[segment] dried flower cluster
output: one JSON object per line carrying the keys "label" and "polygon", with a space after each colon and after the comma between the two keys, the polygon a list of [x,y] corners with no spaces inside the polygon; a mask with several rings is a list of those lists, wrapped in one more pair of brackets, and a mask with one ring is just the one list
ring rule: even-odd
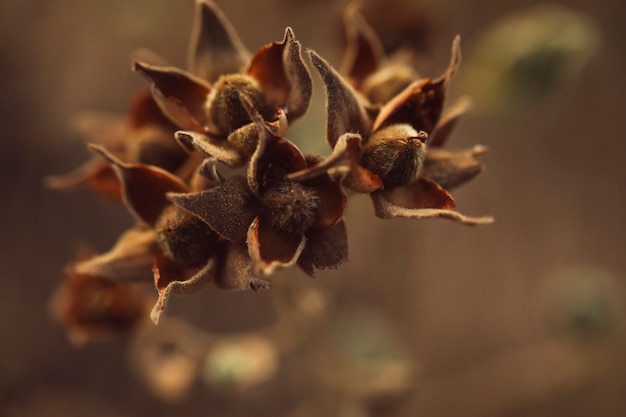
{"label": "dried flower cluster", "polygon": [[[442,149],[454,125],[469,105],[463,98],[444,112],[446,92],[460,61],[459,38],[454,39],[449,67],[437,79],[422,78],[410,66],[384,56],[377,36],[353,7],[345,14],[349,45],[339,72],[313,50],[307,53],[324,83],[327,99],[327,141],[332,151],[329,156],[305,155],[285,137],[289,126],[308,111],[313,82],[301,46],[290,27],[281,41],[270,43],[250,55],[221,11],[209,0],[198,0],[187,70],[137,61],[132,68],[148,79],[151,88],[136,97],[126,126],[85,123],[84,129],[97,144],[90,144],[97,157],[73,173],[49,180],[56,189],[85,185],[124,204],[136,219],[136,225],[124,233],[109,252],[69,265],[70,287],[78,282],[81,291],[65,291],[80,296],[88,292],[85,277],[91,277],[94,284],[89,305],[82,305],[81,315],[106,323],[106,302],[114,306],[118,287],[103,298],[97,294],[103,279],[123,283],[153,281],[160,296],[150,315],[156,323],[169,295],[195,292],[209,281],[224,289],[269,289],[268,277],[277,269],[296,265],[312,277],[316,270],[337,267],[349,257],[344,212],[350,192],[370,194],[377,217],[447,218],[469,225],[490,223],[491,217],[471,218],[453,210],[455,203],[449,190],[473,178],[484,169],[474,157],[486,151],[482,146],[455,152]],[[108,318],[122,329],[122,320],[137,321],[137,310],[129,309],[128,317],[120,317],[126,309],[116,308]],[[66,306],[62,316],[74,314]]]}

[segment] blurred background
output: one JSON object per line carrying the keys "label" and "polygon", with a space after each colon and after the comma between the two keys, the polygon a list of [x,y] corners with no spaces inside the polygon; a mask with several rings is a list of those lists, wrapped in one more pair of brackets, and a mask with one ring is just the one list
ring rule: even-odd
{"label": "blurred background", "polygon": [[[475,180],[454,192],[458,210],[467,215],[495,215],[495,224],[473,229],[446,221],[378,220],[367,197],[353,197],[347,213],[351,262],[311,280],[294,270],[277,275],[275,291],[260,294],[223,292],[211,287],[191,297],[173,299],[167,311],[168,319],[159,331],[148,328],[138,336],[75,347],[50,315],[50,299],[62,278],[63,268],[83,242],[102,253],[132,221],[126,210],[87,191],[59,192],[45,189],[42,178],[70,171],[90,156],[83,139],[68,128],[74,114],[85,109],[124,114],[134,92],[146,83],[130,69],[130,56],[138,47],[150,48],[177,66],[184,66],[194,7],[192,0],[27,1],[4,0],[0,6],[0,100],[3,137],[0,141],[0,181],[3,192],[0,264],[0,416],[207,416],[555,416],[626,416],[626,238],[625,159],[626,35],[626,3],[617,0],[510,1],[362,0],[362,11],[390,51],[408,45],[421,56],[419,72],[437,77],[447,65],[453,35],[461,34],[464,61],[452,87],[451,99],[467,93],[475,100],[475,110],[461,121],[450,142],[451,149],[485,144],[491,151],[480,158],[489,168]],[[342,20],[344,1],[218,1],[251,52],[271,40],[281,40],[285,26],[292,26],[299,40],[338,67],[345,47]],[[309,113],[289,131],[305,151],[325,152],[323,91],[319,77],[313,72],[315,95]]]}

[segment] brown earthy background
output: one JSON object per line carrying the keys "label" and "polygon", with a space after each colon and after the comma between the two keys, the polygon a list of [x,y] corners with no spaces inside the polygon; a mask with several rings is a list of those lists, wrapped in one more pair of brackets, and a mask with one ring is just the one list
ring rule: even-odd
{"label": "brown earthy background", "polygon": [[[332,294],[334,308],[328,327],[344,316],[377,317],[398,340],[416,370],[416,384],[404,397],[369,406],[325,389],[296,352],[282,359],[278,373],[268,382],[243,392],[214,390],[198,382],[183,400],[173,403],[157,398],[133,372],[126,342],[114,341],[75,348],[50,316],[48,303],[74,250],[82,241],[103,252],[132,221],[124,209],[84,191],[64,193],[45,190],[41,178],[73,169],[89,155],[83,140],[67,130],[71,116],[82,109],[124,112],[131,93],[146,83],[130,70],[129,56],[137,47],[147,47],[183,67],[193,10],[192,0],[56,0],[5,0],[0,7],[0,48],[1,104],[0,179],[3,195],[0,264],[0,416],[318,416],[582,416],[626,416],[626,163],[626,105],[625,2],[616,0],[554,2],[585,13],[598,27],[600,40],[591,59],[577,77],[523,111],[476,111],[463,120],[449,146],[488,145],[490,153],[482,157],[489,169],[455,194],[460,212],[473,215],[494,214],[496,224],[472,229],[448,221],[377,220],[368,198],[354,197],[349,208],[350,262],[338,270],[321,273],[315,281],[298,284]],[[427,75],[438,75],[446,65],[451,38],[460,33],[468,66],[483,31],[509,13],[541,2],[477,0],[363,1],[364,13],[391,48],[407,41],[430,57],[420,69]],[[292,26],[299,40],[337,65],[343,50],[341,15],[345,1],[242,0],[218,2],[252,52],[268,41],[281,39],[285,26]],[[190,298],[174,300],[167,314],[187,319],[208,332],[228,332],[254,329],[260,322],[272,320],[268,294],[226,293],[210,288]],[[314,73],[315,99],[307,116],[293,129],[304,150],[325,152],[322,87]],[[480,92],[481,86],[463,77],[464,65],[451,93]],[[324,329],[312,336],[312,343],[323,337]],[[293,280],[308,280],[300,273]]]}

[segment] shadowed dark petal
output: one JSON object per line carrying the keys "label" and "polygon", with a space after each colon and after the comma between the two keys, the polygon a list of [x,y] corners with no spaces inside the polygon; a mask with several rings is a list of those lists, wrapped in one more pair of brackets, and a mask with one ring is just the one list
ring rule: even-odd
{"label": "shadowed dark petal", "polygon": [[285,107],[288,121],[292,122],[306,112],[309,104],[312,92],[312,81],[301,55],[301,45],[295,38],[291,28],[287,28],[282,42],[273,42],[259,49],[252,58],[247,70],[248,74],[258,80],[269,102],[276,106]]}
{"label": "shadowed dark petal", "polygon": [[264,280],[257,278],[253,275],[253,264],[244,241],[239,243],[225,243],[222,248],[224,252],[219,258],[223,260],[220,264],[216,276],[216,285],[221,288],[231,290],[251,290],[257,293],[262,290],[266,290],[271,288],[271,284]]}
{"label": "shadowed dark petal", "polygon": [[339,73],[335,70],[322,58],[313,51],[309,51],[314,65],[320,74],[325,84],[326,90],[327,122],[327,140],[332,149],[335,147],[336,143],[340,136],[346,133],[358,133],[364,137],[368,137],[371,131],[371,124],[364,104],[361,99],[350,85],[343,79]]}
{"label": "shadowed dark petal", "polygon": [[392,218],[399,217],[417,219],[436,218],[440,217],[455,220],[467,225],[478,225],[492,223],[493,217],[469,217],[455,211],[451,210],[456,205],[449,193],[432,181],[420,177],[417,181],[402,187],[396,187],[392,189],[379,191],[371,194],[374,205],[376,215],[381,218]]}
{"label": "shadowed dark petal", "polygon": [[347,202],[347,197],[340,184],[332,180],[328,174],[324,174],[301,182],[301,184],[314,190],[319,198],[319,203],[316,218],[312,228],[327,228],[336,224],[342,218]]}
{"label": "shadowed dark petal", "polygon": [[212,83],[221,75],[239,73],[243,68],[248,59],[249,54],[231,24],[214,2],[209,0],[199,0],[196,5],[195,18],[191,38],[189,52],[189,70],[197,76]]}
{"label": "shadowed dark petal", "polygon": [[144,281],[148,282],[152,280],[152,267],[154,256],[159,250],[153,230],[134,228],[123,233],[111,249],[105,253],[77,263],[69,267],[76,273],[105,278],[118,281]]}
{"label": "shadowed dark petal", "polygon": [[236,176],[230,178],[220,185],[208,190],[196,193],[168,194],[169,199],[173,202],[203,219],[213,230],[225,238],[234,242],[242,240],[246,235],[250,224],[256,215],[258,210],[254,197],[250,192],[244,178]]}
{"label": "shadowed dark petal", "polygon": [[214,138],[205,134],[189,131],[179,131],[175,133],[175,137],[186,149],[195,149],[210,157],[214,157],[221,162],[233,168],[242,166],[246,163],[242,155],[227,142],[223,140]]}
{"label": "shadowed dark petal", "polygon": [[161,126],[166,129],[173,130],[176,128],[168,118],[163,113],[154,99],[149,89],[147,89],[138,93],[133,97],[129,113],[129,118],[128,122],[131,129],[135,129],[154,124]]}
{"label": "shadowed dark petal", "polygon": [[187,192],[187,186],[176,176],[160,168],[141,164],[124,163],[100,146],[90,145],[91,149],[97,152],[111,164],[122,184],[124,202],[132,213],[140,220],[153,227],[160,214],[170,203],[166,196],[166,192]]}
{"label": "shadowed dark petal", "polygon": [[303,249],[306,241],[305,237],[301,234],[287,235],[276,230],[271,226],[269,221],[262,220],[257,217],[252,223],[248,231],[247,241],[249,253],[255,264],[254,275],[269,276],[278,268],[285,268],[294,265]]}
{"label": "shadowed dark petal", "polygon": [[166,116],[174,123],[182,129],[203,131],[206,124],[206,115],[205,104],[209,93],[211,89],[211,85],[185,71],[172,67],[159,67],[139,62],[133,62],[133,70],[139,72],[153,83],[151,91],[155,101]]}
{"label": "shadowed dark petal", "polygon": [[137,328],[144,320],[147,309],[147,298],[133,286],[100,277],[82,274],[70,273],[54,295],[51,304],[53,314],[67,330],[70,340],[77,345],[114,336],[121,336]]}
{"label": "shadowed dark petal", "polygon": [[311,229],[306,233],[307,243],[297,262],[298,266],[308,274],[313,277],[316,269],[320,269],[337,268],[339,265],[348,260],[348,246],[345,222],[342,220],[330,228],[320,229]]}
{"label": "shadowed dark petal", "polygon": [[405,123],[411,125],[416,131],[424,131],[430,135],[434,130],[438,123],[442,113],[446,94],[449,82],[459,66],[461,57],[460,52],[460,37],[457,36],[453,43],[451,60],[448,67],[442,76],[435,80],[425,79],[413,83],[387,103],[383,107],[374,122],[373,129],[375,131],[392,124],[400,124]]}
{"label": "shadowed dark petal", "polygon": [[122,202],[122,186],[120,181],[110,165],[104,161],[99,156],[91,159],[73,171],[66,174],[49,176],[45,177],[44,182],[45,186],[57,190],[70,190],[83,187],[91,189],[104,196],[118,202]]}
{"label": "shadowed dark petal", "polygon": [[364,19],[357,9],[356,5],[354,3],[345,9],[344,20],[348,44],[341,66],[341,73],[346,75],[356,88],[359,89],[365,79],[378,69],[383,55],[383,48],[379,37]]}
{"label": "shadowed dark petal", "polygon": [[216,260],[212,258],[201,268],[186,268],[161,254],[157,254],[154,263],[154,284],[158,292],[158,299],[151,312],[150,317],[155,324],[158,324],[161,314],[164,310],[169,296],[174,294],[179,295],[184,295],[196,293],[214,279],[216,266]]}
{"label": "shadowed dark petal", "polygon": [[428,144],[429,149],[441,147],[445,145],[449,136],[455,127],[460,117],[462,116],[470,110],[472,105],[470,99],[465,96],[460,98],[448,109],[444,113],[436,128],[429,137]]}
{"label": "shadowed dark petal", "polygon": [[460,151],[448,151],[441,149],[436,149],[428,148],[421,173],[422,177],[428,178],[435,182],[445,189],[450,190],[459,186],[469,181],[482,172],[486,168],[475,157],[487,152],[487,148],[476,144],[473,148]]}

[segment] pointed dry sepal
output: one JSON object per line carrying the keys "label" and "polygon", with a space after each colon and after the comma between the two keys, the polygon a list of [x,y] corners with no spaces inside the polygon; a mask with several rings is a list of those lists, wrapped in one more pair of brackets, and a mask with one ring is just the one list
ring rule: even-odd
{"label": "pointed dry sepal", "polygon": [[220,288],[230,290],[251,290],[256,293],[261,291],[270,289],[271,285],[268,281],[258,278],[253,275],[253,262],[249,255],[245,242],[227,243],[223,244],[224,256],[223,261],[219,266],[216,276],[216,285]]}
{"label": "pointed dry sepal", "polygon": [[368,137],[371,131],[371,123],[367,113],[366,108],[362,100],[355,91],[341,76],[337,71],[330,66],[326,61],[313,51],[309,51],[314,66],[320,74],[326,88],[327,132],[327,140],[332,149],[335,146],[339,137],[346,133],[357,133],[364,137]]}
{"label": "pointed dry sepal", "polygon": [[163,113],[176,125],[184,130],[203,131],[207,128],[206,102],[208,94],[211,90],[211,85],[187,72],[174,67],[159,67],[136,61],[133,64],[133,70],[140,73],[152,83],[151,91],[155,101]]}
{"label": "pointed dry sepal", "polygon": [[284,38],[281,42],[273,42],[259,49],[252,58],[247,69],[247,74],[258,80],[270,104],[284,108],[288,121],[292,122],[304,114],[308,108],[312,92],[312,80],[301,54],[301,44],[296,40],[292,28],[286,28]]}
{"label": "pointed dry sepal", "polygon": [[484,165],[477,160],[476,157],[487,152],[487,148],[481,145],[475,145],[473,148],[459,151],[449,151],[442,149],[428,148],[422,169],[421,176],[432,180],[448,191],[453,189],[471,180],[479,174],[485,169]]}
{"label": "pointed dry sepal", "polygon": [[148,282],[152,277],[152,265],[154,257],[159,249],[155,239],[155,235],[152,230],[139,228],[132,228],[122,234],[112,248],[106,253],[75,263],[69,267],[74,273],[105,278],[112,280],[127,282],[143,281]]}
{"label": "pointed dry sepal", "polygon": [[136,218],[151,226],[155,225],[161,213],[170,203],[166,196],[167,192],[176,192],[180,193],[187,192],[188,188],[184,182],[174,175],[160,168],[142,164],[125,163],[100,146],[90,144],[90,148],[102,156],[114,169],[122,184],[123,198],[126,205]]}
{"label": "pointed dry sepal", "polygon": [[246,161],[242,155],[227,142],[220,139],[216,139],[211,136],[196,132],[190,131],[179,131],[174,134],[176,139],[184,147],[190,150],[195,149],[201,152],[208,157],[214,157],[219,161],[231,167],[235,168],[243,166]]}
{"label": "pointed dry sepal", "polygon": [[344,15],[344,23],[346,30],[348,45],[341,66],[341,73],[346,75],[352,82],[358,90],[366,78],[378,70],[384,53],[381,41],[377,34],[365,20],[359,12],[356,4],[352,4],[346,8]]}
{"label": "pointed dry sepal", "polygon": [[158,324],[160,317],[166,306],[168,300],[171,295],[184,295],[196,293],[203,288],[214,279],[216,266],[216,260],[212,258],[200,269],[185,268],[174,262],[168,258],[160,254],[155,258],[154,267],[154,284],[158,292],[158,298],[149,316],[155,324]]}
{"label": "pointed dry sepal", "polygon": [[209,0],[197,0],[196,5],[195,18],[192,30],[189,52],[189,59],[188,68],[195,75],[210,82],[216,81],[219,76],[241,72],[249,58],[249,54],[231,24],[214,2]]}
{"label": "pointed dry sepal", "polygon": [[168,194],[168,198],[174,203],[201,218],[217,233],[230,241],[235,242],[243,240],[246,236],[249,226],[257,213],[255,198],[250,191],[244,178],[235,176],[228,179],[222,184],[208,190],[196,193],[174,193]]}
{"label": "pointed dry sepal", "polygon": [[384,219],[397,217],[417,219],[444,218],[454,220],[466,225],[480,225],[492,223],[493,217],[469,217],[453,210],[455,203],[449,193],[437,184],[425,178],[421,178],[406,186],[379,191],[371,194],[377,216]]}
{"label": "pointed dry sepal", "polygon": [[449,82],[457,70],[460,63],[460,38],[458,35],[453,43],[451,60],[444,74],[435,80],[427,79],[416,81],[410,85],[384,105],[377,116],[373,126],[374,131],[393,124],[408,124],[418,131],[424,131],[430,135],[436,128],[442,114]]}

